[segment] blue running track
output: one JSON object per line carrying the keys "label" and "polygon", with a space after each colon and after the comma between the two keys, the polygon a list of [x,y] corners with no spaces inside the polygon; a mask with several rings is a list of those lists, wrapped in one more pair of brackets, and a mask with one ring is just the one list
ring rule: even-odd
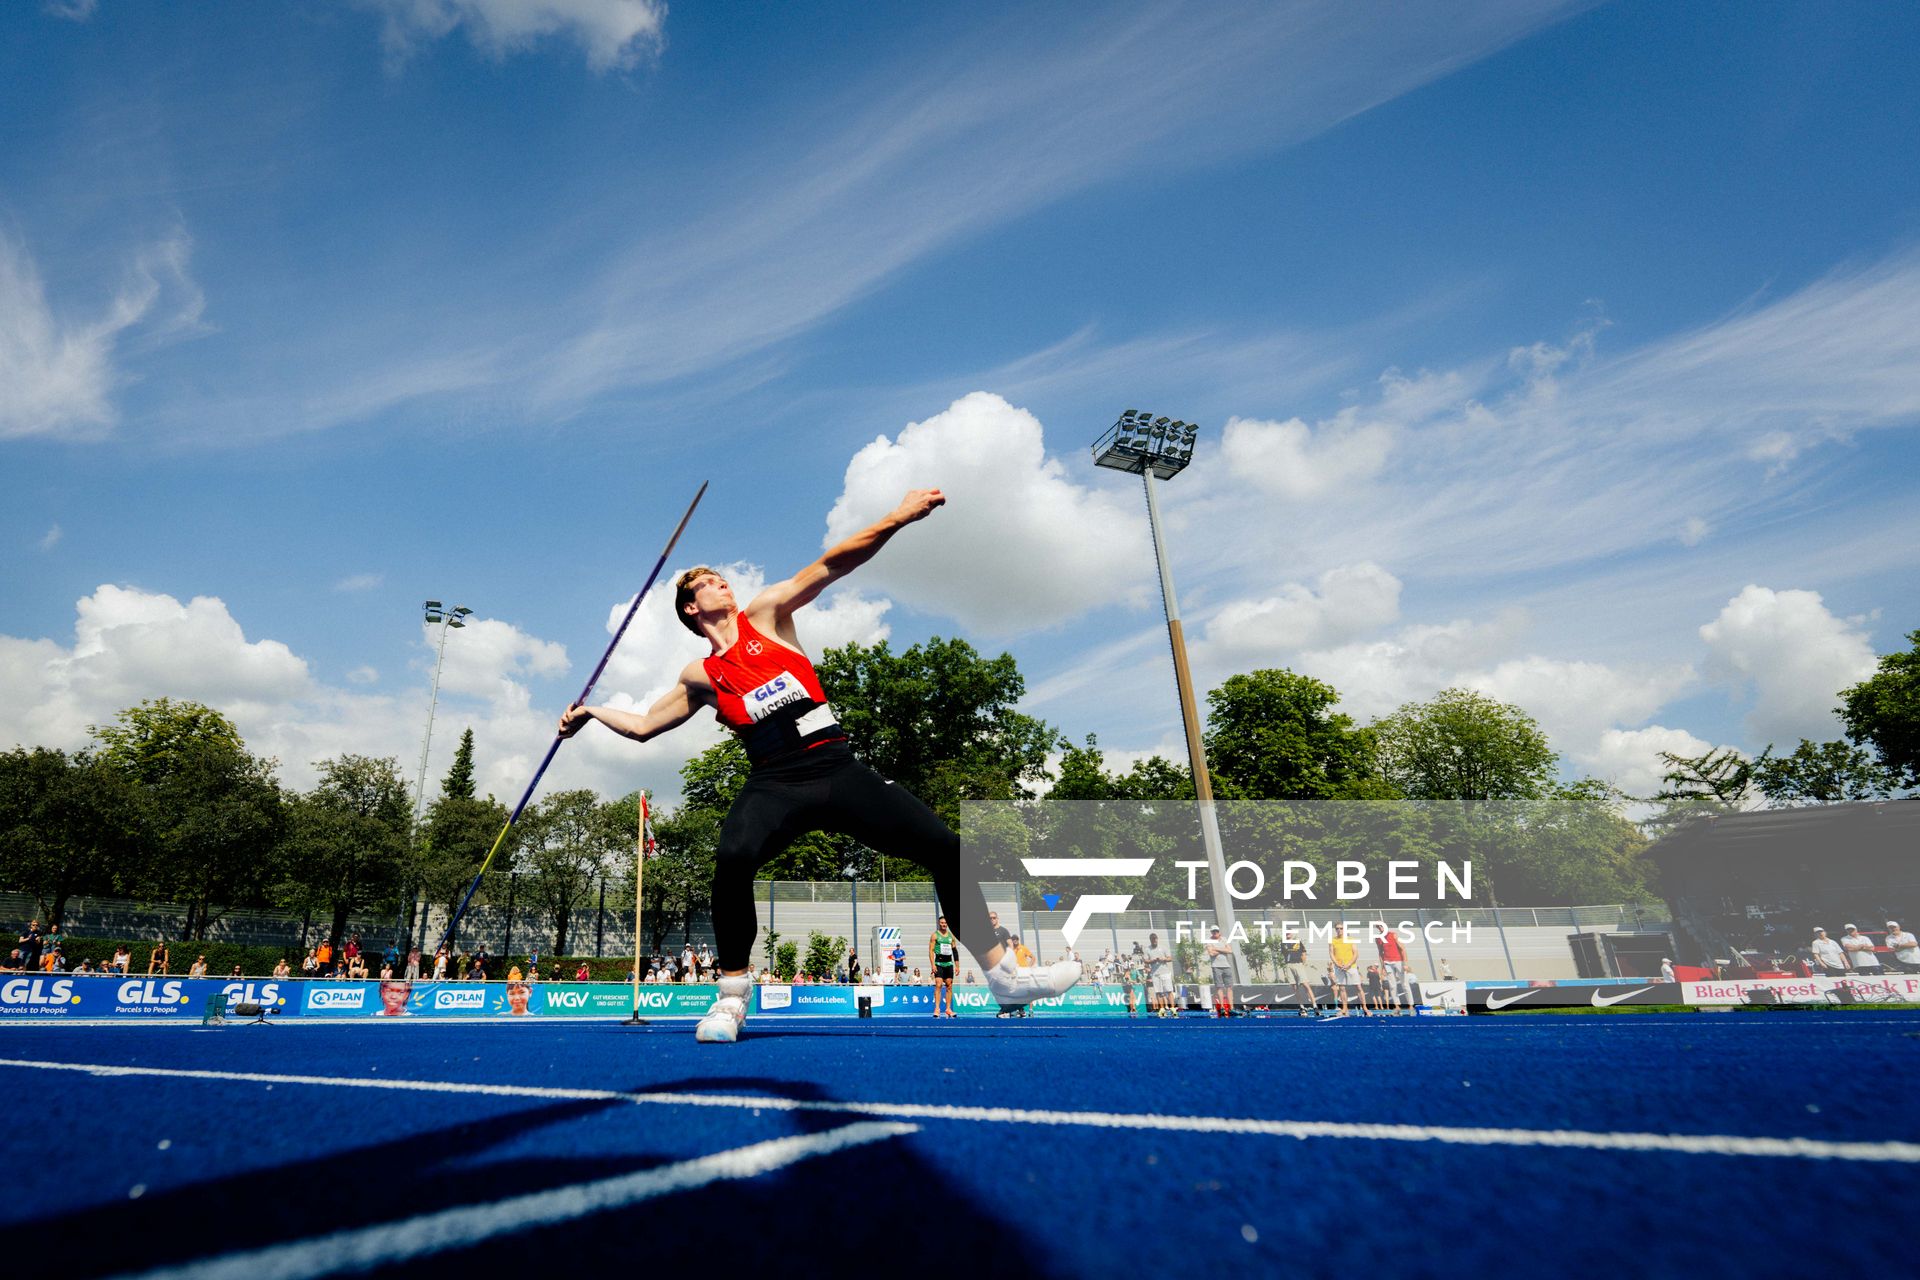
{"label": "blue running track", "polygon": [[946,1022],[753,1019],[738,1045],[696,1045],[688,1023],[296,1023],[218,1027],[41,1024],[0,1028],[0,1082],[12,1104],[1,1147],[0,1252],[20,1273],[74,1278],[150,1271],[252,1280],[332,1274],[680,1278],[996,1270],[1007,1276],[1177,1277],[1218,1269],[1237,1275],[1370,1271],[1393,1276],[1764,1276],[1900,1272],[1913,1255],[1911,1223],[1920,1208],[1920,1018],[1908,1013],[1779,1013],[1422,1019]]}

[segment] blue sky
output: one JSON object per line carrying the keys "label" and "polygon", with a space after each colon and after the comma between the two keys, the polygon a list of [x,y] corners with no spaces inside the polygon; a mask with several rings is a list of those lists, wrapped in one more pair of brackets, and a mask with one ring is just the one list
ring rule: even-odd
{"label": "blue sky", "polygon": [[[941,484],[953,500],[826,600],[801,632],[813,645],[955,634],[1020,659],[1035,713],[1128,759],[1180,741],[1137,481],[1090,468],[1085,446],[1127,406],[1200,421],[1201,453],[1163,497],[1198,678],[1281,664],[1329,679],[1362,721],[1455,683],[1521,703],[1543,722],[1574,772],[1647,789],[1656,752],[1833,736],[1832,696],[1915,628],[1920,416],[1920,11],[1900,6],[1603,5],[1070,7],[661,6],[641,0],[429,0],[158,6],[99,2],[0,8],[0,452],[10,483],[0,531],[0,741],[72,746],[122,705],[167,693],[221,705],[296,785],[342,750],[417,760],[432,659],[419,601],[465,602],[480,620],[451,641],[432,771],[472,723],[487,786],[514,795],[691,491],[714,481],[676,562],[724,561],[746,585],[791,570],[918,484]],[[641,749],[599,734],[564,750],[553,783],[674,791],[678,764],[718,732],[700,723]],[[602,700],[645,703],[698,647],[654,601],[610,669]]]}

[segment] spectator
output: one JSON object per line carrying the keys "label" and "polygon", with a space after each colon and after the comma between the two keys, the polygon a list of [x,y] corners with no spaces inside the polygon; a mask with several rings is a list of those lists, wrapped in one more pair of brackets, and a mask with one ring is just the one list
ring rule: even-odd
{"label": "spectator", "polygon": [[1136,1017],[1138,1001],[1137,989],[1145,987],[1146,980],[1142,957],[1137,953],[1128,957],[1123,976],[1123,990],[1129,1018]]}
{"label": "spectator", "polygon": [[44,971],[50,974],[57,974],[66,972],[66,961],[62,947],[56,945],[51,947],[43,958],[42,964]]}
{"label": "spectator", "polygon": [[[319,965],[315,950],[310,948],[303,958],[301,965],[301,976],[305,979],[312,979],[318,975]],[[204,957],[201,957],[202,965],[204,967]]]}
{"label": "spectator", "polygon": [[283,955],[279,960],[272,972],[274,978],[283,980],[289,978],[291,973],[291,968],[287,958]]}
{"label": "spectator", "polygon": [[446,947],[442,945],[436,949],[433,965],[433,981],[445,981],[448,972],[449,958]]}
{"label": "spectator", "polygon": [[1389,1000],[1396,1008],[1403,1003],[1410,1008],[1413,1002],[1406,974],[1404,946],[1396,929],[1389,928],[1378,942],[1383,975]]}
{"label": "spectator", "polygon": [[714,975],[713,970],[714,966],[713,955],[707,943],[703,941],[696,959],[698,970],[703,980],[713,979]]}
{"label": "spectator", "polygon": [[1856,971],[1870,971],[1877,975],[1882,968],[1875,950],[1875,944],[1870,936],[1860,932],[1852,923],[1846,925],[1841,944],[1852,969]]}
{"label": "spectator", "polygon": [[25,971],[26,966],[24,950],[20,947],[15,945],[11,950],[4,968],[5,972],[20,972]]}
{"label": "spectator", "polygon": [[469,968],[469,974],[472,979],[478,981],[487,981],[488,970],[492,967],[491,958],[487,951],[486,945],[482,943],[473,954]]}
{"label": "spectator", "polygon": [[350,937],[345,948],[345,957],[349,962],[361,956],[362,951],[360,936],[356,931]]}
{"label": "spectator", "polygon": [[514,965],[509,968],[506,981],[511,984],[524,982],[524,976],[523,972],[518,965]]}
{"label": "spectator", "polygon": [[562,976],[559,962],[555,961],[551,963],[550,978],[553,982],[558,982],[562,980]]}
{"label": "spectator", "polygon": [[1317,997],[1307,968],[1305,947],[1297,935],[1282,937],[1278,976],[1283,978],[1295,988],[1296,995],[1300,998],[1299,1016],[1318,1016]]}
{"label": "spectator", "polygon": [[130,951],[126,945],[122,944],[117,946],[111,964],[111,971],[122,976],[126,975],[130,970],[131,958]]}
{"label": "spectator", "polygon": [[150,952],[148,975],[152,976],[156,974],[165,976],[170,974],[170,954],[164,936],[156,944]]}
{"label": "spectator", "polygon": [[527,969],[529,980],[538,981],[540,955],[536,949],[529,955]]}
{"label": "spectator", "polygon": [[1822,976],[1844,976],[1847,971],[1846,955],[1840,944],[1829,938],[1824,928],[1816,927],[1810,947],[1815,965]]}
{"label": "spectator", "polygon": [[1887,961],[1888,966],[1900,972],[1909,973],[1920,972],[1920,941],[1913,933],[1902,930],[1898,922],[1890,920],[1886,922],[1885,944],[1890,952]]}
{"label": "spectator", "polygon": [[96,976],[96,972],[90,959],[88,960],[83,960],[80,965],[74,972],[79,975],[90,976]]}
{"label": "spectator", "polygon": [[389,971],[399,968],[401,957],[397,943],[390,943],[383,954],[382,960],[384,968]]}
{"label": "spectator", "polygon": [[592,979],[588,962],[583,959],[580,963],[576,972],[575,977],[576,981],[582,982],[586,982]]}
{"label": "spectator", "polygon": [[201,954],[197,956],[190,968],[188,976],[192,978],[205,978],[208,974],[208,964],[205,955]]}
{"label": "spectator", "polygon": [[1159,1017],[1175,1016],[1177,1012],[1173,1004],[1172,957],[1161,944],[1156,933],[1150,933],[1146,958],[1150,991],[1149,1008]]}
{"label": "spectator", "polygon": [[1384,1013],[1385,1009],[1384,1001],[1385,997],[1384,988],[1380,966],[1376,964],[1367,966],[1362,999],[1363,1011],[1370,1009]]}
{"label": "spectator", "polygon": [[229,976],[233,978],[239,978],[243,977],[242,968],[241,964],[236,963],[233,968]]}
{"label": "spectator", "polygon": [[857,985],[862,981],[862,968],[857,947],[852,947],[849,951],[847,959],[847,970],[849,983]]}
{"label": "spectator", "polygon": [[1011,943],[1012,948],[1016,957],[1016,963],[1022,966],[1031,967],[1037,965],[1037,961],[1032,951],[1026,947],[1023,941],[1018,935],[1013,935]]}
{"label": "spectator", "polygon": [[963,980],[964,984],[971,985],[977,984],[977,980],[973,971],[969,970],[965,974]]}
{"label": "spectator", "polygon": [[415,946],[409,948],[404,976],[406,981],[411,982],[417,980],[421,973],[421,956],[419,947]]}
{"label": "spectator", "polygon": [[24,932],[18,938],[17,956],[12,957],[14,967],[28,970],[37,969],[44,950],[44,945],[39,920],[32,919]]}
{"label": "spectator", "polygon": [[906,955],[903,945],[897,943],[890,954],[896,982],[903,980],[907,970]]}
{"label": "spectator", "polygon": [[680,962],[679,971],[681,982],[690,981],[697,957],[690,941],[684,944]]}
{"label": "spectator", "polygon": [[[1348,1016],[1350,997],[1359,991],[1361,980],[1357,965],[1357,947],[1346,935],[1345,924],[1337,926],[1331,939],[1329,953],[1331,964],[1328,982],[1338,990],[1341,1012],[1338,1016]],[[1366,1011],[1363,1003],[1361,1012],[1365,1017]]]}
{"label": "spectator", "polygon": [[1672,983],[1676,981],[1676,975],[1671,958],[1662,957],[1660,971],[1660,978],[1663,983]]}
{"label": "spectator", "polygon": [[1231,990],[1234,978],[1234,967],[1231,946],[1223,937],[1220,927],[1216,925],[1211,928],[1206,944],[1206,952],[1210,962],[1212,983],[1218,989],[1224,989],[1227,993],[1223,1001],[1217,994],[1215,1000],[1216,1006],[1223,1005],[1230,1014],[1233,1007]]}
{"label": "spectator", "polygon": [[317,948],[316,955],[317,965],[319,969],[325,972],[331,972],[331,967],[334,962],[334,947],[330,937],[321,940]]}
{"label": "spectator", "polygon": [[350,980],[366,980],[369,975],[365,957],[355,950],[350,956],[348,963],[348,976]]}
{"label": "spectator", "polygon": [[1457,980],[1447,960],[1443,958],[1440,962],[1439,967],[1439,979],[1443,981],[1453,981]]}

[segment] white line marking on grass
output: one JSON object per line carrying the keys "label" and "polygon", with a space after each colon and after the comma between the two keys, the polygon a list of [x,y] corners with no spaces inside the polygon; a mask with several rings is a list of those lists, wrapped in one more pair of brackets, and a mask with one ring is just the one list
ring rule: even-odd
{"label": "white line marking on grass", "polygon": [[1843,1141],[1821,1139],[1449,1126],[1092,1112],[904,1103],[800,1100],[758,1095],[640,1092],[536,1086],[289,1075],[0,1059],[0,1067],[76,1072],[101,1077],[163,1078],[565,1100],[592,1100],[759,1111],[813,1112],[898,1120],[932,1120],[1254,1136],[1435,1143],[1470,1146],[1498,1146],[1920,1164],[1920,1143]]}
{"label": "white line marking on grass", "polygon": [[444,1250],[468,1247],[509,1232],[554,1225],[727,1180],[749,1179],[819,1156],[915,1132],[917,1125],[864,1121],[822,1133],[778,1139],[631,1174],[526,1195],[490,1204],[460,1207],[396,1222],[358,1229],[138,1273],[138,1280],[304,1280],[345,1271],[361,1271],[415,1260]]}

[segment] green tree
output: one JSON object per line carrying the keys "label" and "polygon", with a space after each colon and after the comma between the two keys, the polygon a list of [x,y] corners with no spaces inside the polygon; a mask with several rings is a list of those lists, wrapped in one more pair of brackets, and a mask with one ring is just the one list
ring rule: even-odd
{"label": "green tree", "polygon": [[963,640],[934,638],[895,655],[884,641],[869,648],[855,644],[827,651],[818,665],[819,676],[854,749],[872,767],[920,797],[957,829],[961,802],[972,799],[1009,799],[1034,795],[1044,783],[1047,758],[1060,741],[1056,729],[1015,709],[1026,685],[1011,654],[986,659]]}
{"label": "green tree", "polygon": [[372,906],[395,906],[405,884],[411,816],[408,789],[395,758],[374,759],[349,753],[320,764],[320,779],[313,789],[290,802],[288,828],[279,850],[280,875],[273,896],[291,909],[324,913],[329,920],[327,936],[336,946],[342,941],[350,914]]}
{"label": "green tree", "polygon": [[1538,796],[1551,783],[1558,761],[1537,723],[1520,708],[1465,689],[1446,689],[1424,703],[1408,703],[1376,724],[1382,770],[1388,782],[1401,794],[1411,799],[1481,802]]}
{"label": "green tree", "polygon": [[836,966],[847,953],[847,939],[838,936],[830,937],[817,931],[810,931],[807,941],[805,956],[800,968],[811,977],[820,980],[830,979],[834,975]]}
{"label": "green tree", "polygon": [[463,732],[456,749],[454,757],[441,789],[441,796],[472,800],[476,795],[474,755],[474,737],[472,729],[468,726]]}
{"label": "green tree", "polygon": [[1895,776],[1903,787],[1920,787],[1920,630],[1909,633],[1907,651],[1880,656],[1875,675],[1841,692],[1842,704],[1839,709],[1847,738],[1857,745],[1871,745],[1882,768]]}
{"label": "green tree", "polygon": [[518,827],[514,868],[522,875],[524,890],[554,924],[553,954],[566,955],[572,915],[586,902],[595,883],[615,869],[624,835],[592,790],[578,789],[556,793],[526,810]]}
{"label": "green tree", "polygon": [[276,762],[250,755],[234,725],[217,711],[197,703],[160,698],[122,711],[113,725],[92,727],[101,760],[140,790],[149,834],[141,856],[123,867],[122,888],[138,896],[179,902],[187,907],[186,938],[201,939],[212,920],[233,905],[264,903],[273,865],[272,856],[285,827],[285,800],[274,775]]}
{"label": "green tree", "polygon": [[1327,683],[1283,669],[1267,669],[1230,677],[1207,695],[1209,709],[1204,744],[1218,794],[1224,799],[1341,799],[1382,798],[1388,795],[1378,772],[1374,733],[1356,726],[1350,716],[1334,711],[1340,695]]}
{"label": "green tree", "polygon": [[1644,901],[1657,896],[1649,886],[1649,869],[1639,856],[1649,843],[1644,833],[1622,814],[1626,797],[1601,780],[1585,779],[1566,785],[1548,784],[1535,796],[1499,804],[1487,822],[1479,824],[1480,856],[1495,869],[1502,894],[1510,901],[1543,905]]}
{"label": "green tree", "polygon": [[1884,798],[1900,788],[1898,777],[1879,763],[1867,749],[1845,741],[1813,742],[1803,738],[1790,754],[1777,756],[1771,743],[1752,764],[1752,782],[1773,807],[1784,808]]}
{"label": "green tree", "polygon": [[477,798],[474,778],[473,735],[470,728],[464,732],[435,802],[428,809],[414,848],[410,878],[429,902],[444,908],[450,918],[506,824],[509,810],[492,796]]}
{"label": "green tree", "polygon": [[4,886],[33,894],[43,916],[50,921],[63,920],[68,899],[76,894],[111,892],[118,868],[137,854],[144,836],[142,799],[133,782],[86,751],[74,756],[50,748],[17,748],[0,756],[0,867]]}

